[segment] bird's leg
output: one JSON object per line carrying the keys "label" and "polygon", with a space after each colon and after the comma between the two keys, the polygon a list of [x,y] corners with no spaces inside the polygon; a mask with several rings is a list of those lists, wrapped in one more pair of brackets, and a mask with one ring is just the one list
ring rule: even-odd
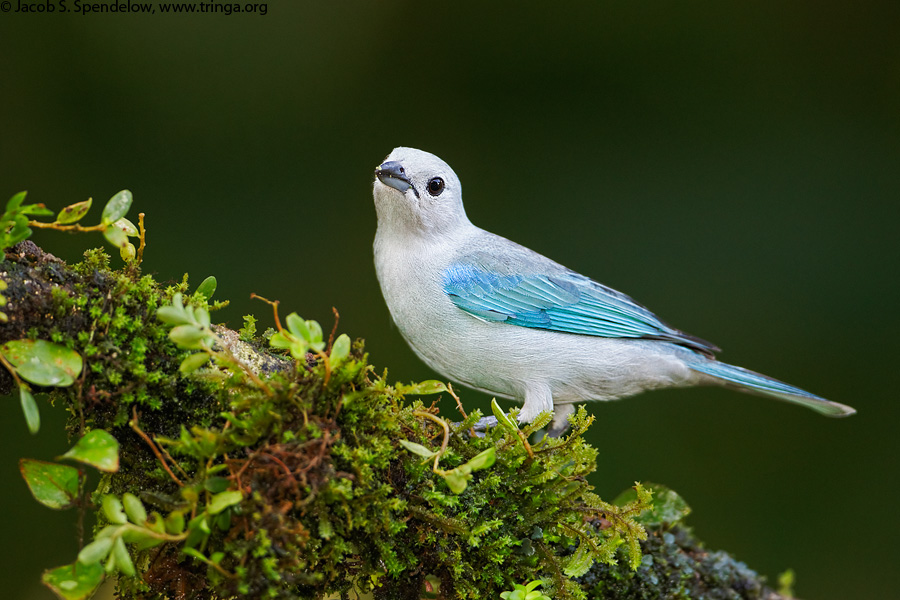
{"label": "bird's leg", "polygon": [[553,406],[552,393],[549,386],[545,383],[539,382],[526,384],[524,403],[522,408],[518,415],[518,420],[521,424],[530,423],[542,412],[549,411],[553,411]]}
{"label": "bird's leg", "polygon": [[559,404],[554,407],[554,417],[548,429],[548,436],[555,438],[560,437],[569,429],[570,425],[568,421],[568,416],[574,413],[575,409],[575,404]]}

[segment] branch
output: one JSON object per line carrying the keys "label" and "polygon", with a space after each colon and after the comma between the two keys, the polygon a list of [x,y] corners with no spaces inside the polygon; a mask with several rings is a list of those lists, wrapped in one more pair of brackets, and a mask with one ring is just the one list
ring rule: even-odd
{"label": "branch", "polygon": [[[98,514],[97,541],[84,548],[88,556],[111,545],[102,541],[104,528],[118,518],[114,504],[122,497],[131,520],[144,518],[144,525],[116,525],[118,532],[145,529],[146,544],[127,542],[138,572],[118,576],[118,596],[128,599],[155,595],[185,598],[318,598],[358,590],[385,599],[448,598],[496,598],[503,591],[540,578],[553,598],[735,597],[774,600],[790,597],[769,589],[763,578],[722,552],[707,551],[681,523],[687,510],[666,511],[678,495],[658,487],[653,510],[643,499],[650,489],[637,485],[638,497],[614,506],[595,497],[585,477],[596,468],[597,451],[580,437],[592,419],[580,409],[569,438],[540,440],[526,449],[515,433],[496,427],[480,438],[467,435],[481,411],[471,409],[461,425],[435,434],[435,411],[414,397],[448,391],[442,384],[391,385],[373,372],[359,340],[349,350],[338,342],[296,359],[272,352],[252,328],[238,332],[214,326],[213,362],[187,377],[178,368],[191,353],[173,343],[155,311],[183,293],[186,306],[209,307],[208,298],[189,292],[187,281],[164,289],[133,266],[113,272],[103,251],[88,251],[84,261],[72,267],[26,240],[7,250],[0,277],[7,282],[7,322],[0,324],[0,343],[28,338],[50,340],[75,350],[86,363],[76,383],[65,388],[36,388],[65,403],[79,419],[72,419],[70,434],[104,428],[118,440],[121,467],[98,484],[111,499]],[[288,316],[287,321],[315,339],[317,324]],[[6,369],[0,369],[0,391],[11,393],[17,384]],[[482,458],[493,447],[496,463]],[[147,518],[141,502],[157,511]],[[115,533],[117,545],[129,537]]]}

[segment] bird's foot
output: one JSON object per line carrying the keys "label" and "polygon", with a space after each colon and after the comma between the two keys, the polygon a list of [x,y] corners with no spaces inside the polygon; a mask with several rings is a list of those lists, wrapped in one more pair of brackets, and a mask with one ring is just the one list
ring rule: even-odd
{"label": "bird's foot", "polygon": [[[470,430],[475,437],[484,437],[486,430],[497,426],[498,422],[497,418],[493,416],[488,416],[480,419],[474,423]],[[453,423],[454,426],[458,427],[461,423]]]}
{"label": "bird's foot", "polygon": [[559,404],[554,407],[554,415],[547,431],[549,437],[557,438],[566,433],[570,427],[568,417],[575,412],[575,404]]}
{"label": "bird's foot", "polygon": [[547,435],[552,438],[558,438],[565,434],[569,430],[570,426],[569,422],[566,420],[559,422],[555,418],[547,430]]}

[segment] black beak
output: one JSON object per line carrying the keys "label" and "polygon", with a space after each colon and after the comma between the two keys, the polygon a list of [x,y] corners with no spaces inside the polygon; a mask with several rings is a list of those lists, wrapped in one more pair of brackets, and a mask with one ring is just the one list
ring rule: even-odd
{"label": "black beak", "polygon": [[417,198],[418,194],[413,186],[411,181],[407,176],[404,168],[399,161],[387,161],[375,169],[375,175],[382,183],[403,193],[408,189],[412,188]]}

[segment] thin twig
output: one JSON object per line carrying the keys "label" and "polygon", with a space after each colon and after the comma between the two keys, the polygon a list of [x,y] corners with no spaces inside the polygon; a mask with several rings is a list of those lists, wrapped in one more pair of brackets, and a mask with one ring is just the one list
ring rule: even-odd
{"label": "thin twig", "polygon": [[278,307],[281,301],[271,301],[265,298],[254,293],[251,293],[251,299],[258,299],[272,306],[273,308],[274,318],[277,331],[283,331],[278,314]]}
{"label": "thin twig", "polygon": [[288,466],[285,463],[275,456],[267,452],[260,451],[259,454],[268,457],[274,461],[284,469],[287,475],[292,481],[296,482],[292,472]]}
{"label": "thin twig", "polygon": [[323,383],[323,387],[327,386],[331,376],[331,370],[330,359],[327,353],[321,352],[314,353],[321,359],[324,364],[325,370],[325,375]]}
{"label": "thin twig", "polygon": [[[454,391],[450,382],[447,382],[447,388],[448,392],[454,399],[456,401],[457,407],[462,416],[465,421],[468,417],[462,405],[461,401],[459,397]],[[471,438],[476,437],[476,433],[474,427],[470,427],[469,432]]]}
{"label": "thin twig", "polygon": [[168,460],[172,462],[172,463],[176,468],[186,479],[190,477],[188,474],[172,456],[168,452],[163,446],[159,445],[158,447]]}
{"label": "thin twig", "polygon": [[439,473],[438,462],[440,458],[446,450],[449,442],[449,428],[444,420],[430,413],[422,411],[414,411],[413,415],[427,418],[439,424],[444,429],[444,435],[440,451],[438,453],[435,457],[433,470]]}
{"label": "thin twig", "polygon": [[0,362],[10,373],[19,388],[24,385],[22,381],[18,376],[15,367],[8,362],[2,353],[0,353]]}
{"label": "thin twig", "polygon": [[328,339],[327,350],[330,353],[333,343],[334,338],[337,330],[340,317],[338,310],[333,305],[332,309],[335,319],[334,324]]}
{"label": "thin twig", "polygon": [[29,226],[40,228],[51,229],[62,231],[87,232],[102,231],[106,230],[108,226],[103,224],[92,226],[83,226],[79,224],[64,225],[56,222],[47,223],[33,220],[29,220]]}
{"label": "thin twig", "polygon": [[139,219],[139,230],[140,234],[139,241],[139,246],[137,252],[137,263],[139,266],[142,262],[143,253],[146,245],[145,234],[145,230],[144,221],[145,213],[139,213],[138,217]]}
{"label": "thin twig", "polygon": [[200,560],[216,570],[225,577],[229,579],[237,579],[238,575],[230,572],[226,570],[218,564],[208,559],[204,555],[201,559],[201,556],[193,556],[196,558],[200,559]]}
{"label": "thin twig", "polygon": [[86,486],[86,478],[82,477],[79,477],[79,492],[78,513],[78,517],[76,525],[76,530],[78,541],[78,549],[80,550],[84,545],[84,523],[88,501]]}
{"label": "thin twig", "polygon": [[163,457],[156,445],[147,434],[142,431],[138,425],[138,419],[137,408],[136,405],[133,409],[133,418],[129,423],[130,427],[148,444],[166,471],[170,476],[179,486],[183,487],[184,483],[180,480],[177,477],[172,471]]}
{"label": "thin twig", "polygon": [[454,399],[456,401],[457,407],[464,419],[467,419],[468,417],[463,407],[460,399],[453,389],[452,384],[448,382],[447,387],[448,392]]}
{"label": "thin twig", "polygon": [[522,442],[522,443],[528,454],[530,459],[534,459],[534,453],[529,442],[528,443],[527,437],[522,430],[518,429],[516,430],[518,435]]}

